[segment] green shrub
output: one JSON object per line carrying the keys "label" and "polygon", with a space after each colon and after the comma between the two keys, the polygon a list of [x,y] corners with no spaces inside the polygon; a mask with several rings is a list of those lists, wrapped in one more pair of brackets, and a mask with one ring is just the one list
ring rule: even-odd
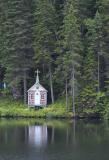
{"label": "green shrub", "polygon": [[9,99],[8,99],[5,98],[0,100],[0,116],[13,117],[28,117],[43,118],[47,117],[48,118],[52,117],[55,118],[67,118],[72,117],[72,114],[69,112],[67,112],[65,106],[62,102],[63,101],[59,102],[59,101],[54,104],[49,106],[46,108],[37,110],[31,109],[30,109],[26,106],[24,106],[21,102],[17,102],[11,98]]}

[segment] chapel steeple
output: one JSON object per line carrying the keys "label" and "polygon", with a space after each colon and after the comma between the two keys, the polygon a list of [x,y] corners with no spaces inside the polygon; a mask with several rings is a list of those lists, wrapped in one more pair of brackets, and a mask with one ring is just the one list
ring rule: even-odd
{"label": "chapel steeple", "polygon": [[39,84],[39,70],[37,68],[36,74],[37,72],[36,80],[36,84]]}

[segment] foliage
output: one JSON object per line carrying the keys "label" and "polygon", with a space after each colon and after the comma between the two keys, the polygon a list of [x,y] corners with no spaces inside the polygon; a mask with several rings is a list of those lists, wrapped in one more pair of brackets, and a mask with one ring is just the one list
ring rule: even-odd
{"label": "foliage", "polygon": [[51,106],[49,106],[46,108],[38,110],[36,110],[32,108],[28,109],[26,105],[25,107],[21,102],[17,102],[12,99],[9,99],[5,98],[1,100],[0,101],[0,117],[14,117],[18,118],[16,117],[32,118],[71,118],[73,116],[72,112],[67,112],[65,106],[64,107],[63,103],[57,103]]}
{"label": "foliage", "polygon": [[7,89],[2,90],[4,89],[0,89],[0,96],[6,97],[11,95],[10,91],[7,87]]}
{"label": "foliage", "polygon": [[[109,83],[109,53],[108,55],[109,47],[108,43],[109,41],[109,0],[66,0],[27,0],[1,0],[0,5],[0,83],[7,82],[10,84],[11,91],[16,91],[20,97],[24,97],[24,101],[26,102],[26,91],[34,81],[35,77],[34,78],[36,68],[39,68],[40,72],[40,79],[43,85],[45,85],[48,91],[49,102],[51,102],[50,97],[54,103],[54,96],[56,100],[60,98],[60,96],[66,97],[69,101],[68,106],[70,109],[76,105],[76,111],[84,113],[99,113],[108,117],[109,110],[108,109]],[[13,102],[13,107],[5,110],[5,104],[2,104],[0,111],[2,115],[11,115],[12,111],[17,116],[21,115],[24,116],[28,115],[41,117],[52,116],[56,117],[66,115],[66,108],[60,106],[65,106],[65,101],[61,104],[58,102],[49,108],[39,111],[27,110],[29,109],[23,107],[20,111],[19,109],[19,105]],[[0,94],[7,95],[8,97],[8,90],[0,91]],[[48,110],[50,114],[47,114]],[[51,95],[49,94],[51,90]]]}
{"label": "foliage", "polygon": [[[1,41],[5,41],[4,45],[2,46],[4,47],[1,51],[0,58],[1,56],[1,62],[3,66],[7,69],[6,74],[6,79],[9,83],[11,80],[11,84],[14,80],[16,81],[23,76],[23,72],[25,68],[27,70],[32,65],[31,60],[32,56],[33,58],[32,39],[32,16],[31,12],[32,6],[30,5],[31,1],[28,1],[28,3],[22,0],[18,1],[19,0],[11,0],[7,1],[7,4],[4,0],[2,1],[1,18],[1,31],[2,37]],[[3,14],[7,14],[5,16],[5,18]]]}
{"label": "foliage", "polygon": [[78,97],[79,101],[79,107],[77,108],[77,112],[80,113],[88,114],[88,115],[92,114],[93,116],[93,114],[101,116],[105,115],[104,114],[104,110],[106,106],[106,102],[107,102],[105,93],[103,92],[96,93],[93,89],[93,87],[89,86],[88,86],[80,93],[80,97]]}

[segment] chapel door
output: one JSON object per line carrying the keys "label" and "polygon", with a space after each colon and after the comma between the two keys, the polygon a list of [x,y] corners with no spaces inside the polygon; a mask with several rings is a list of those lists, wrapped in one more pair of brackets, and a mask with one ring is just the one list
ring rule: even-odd
{"label": "chapel door", "polygon": [[36,106],[40,106],[40,92],[36,91],[35,94],[35,104]]}

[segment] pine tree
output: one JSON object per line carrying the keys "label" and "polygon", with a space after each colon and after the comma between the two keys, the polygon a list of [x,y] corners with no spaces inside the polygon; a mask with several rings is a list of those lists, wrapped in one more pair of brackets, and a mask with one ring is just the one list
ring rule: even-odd
{"label": "pine tree", "polygon": [[78,5],[79,15],[82,20],[89,18],[93,18],[95,15],[97,8],[96,0],[80,0],[82,1],[78,0],[76,1],[78,1]]}
{"label": "pine tree", "polygon": [[66,83],[68,78],[69,79],[71,86],[72,98],[73,104],[73,112],[75,117],[75,90],[77,86],[76,84],[78,80],[77,76],[79,73],[80,62],[81,44],[80,26],[78,22],[77,15],[78,15],[78,11],[75,7],[76,4],[75,1],[68,0],[70,1],[66,2],[64,13],[64,18],[62,30],[62,36],[61,34],[63,41],[62,39],[63,47],[62,49],[63,51],[61,55],[62,58],[63,70],[65,70],[64,74],[65,72]]}
{"label": "pine tree", "polygon": [[[82,62],[83,62],[83,65],[81,73],[83,81],[82,82],[83,86],[80,95],[80,101],[83,101],[80,103],[80,107],[84,106],[85,107],[95,107],[97,102],[97,93],[98,93],[104,89],[104,73],[103,73],[105,68],[104,59],[104,40],[103,25],[103,21],[101,13],[99,13],[99,10],[96,10],[95,15],[89,17],[84,20],[84,25],[86,29],[86,33],[84,35],[84,52],[83,56],[84,58]],[[97,5],[96,6],[97,8]]]}
{"label": "pine tree", "polygon": [[109,64],[109,58],[108,54],[109,46],[108,48],[109,34],[109,22],[108,24],[109,20],[109,1],[103,0],[100,1],[100,0],[97,1],[98,10],[101,16],[103,25],[102,29],[103,33],[103,44],[104,42],[103,48],[103,52],[104,64],[105,68],[104,73],[104,83],[105,87],[104,85],[105,91],[107,91],[108,93],[109,87],[109,66],[108,68]]}
{"label": "pine tree", "polygon": [[38,65],[40,66],[44,65],[47,69],[48,70],[50,83],[51,97],[52,103],[54,103],[54,99],[53,82],[53,66],[56,55],[55,51],[55,47],[57,39],[57,35],[56,30],[57,32],[57,27],[55,9],[53,2],[48,0],[44,0],[42,1],[38,0],[36,6],[35,14],[35,18],[36,24],[34,28],[35,38],[34,44],[35,52],[35,56],[36,64],[40,64]]}
{"label": "pine tree", "polygon": [[6,69],[6,79],[10,82],[12,86],[17,86],[22,80],[24,83],[23,87],[24,91],[24,101],[26,104],[27,84],[26,85],[27,77],[27,72],[32,66],[33,61],[32,60],[33,55],[32,40],[32,30],[33,20],[31,10],[32,4],[31,6],[32,1],[31,0],[27,2],[28,1],[22,0],[8,0],[3,3],[5,7],[3,11],[4,12],[6,12],[6,18],[3,23],[2,22],[4,28],[2,29],[4,30],[3,35],[4,39],[3,43],[3,50],[2,48],[3,53],[1,53],[2,57],[2,64]]}
{"label": "pine tree", "polygon": [[100,73],[101,66],[102,67],[100,63],[100,60],[102,60],[101,57],[103,53],[103,44],[104,46],[103,39],[103,32],[102,28],[103,28],[102,20],[98,11],[97,11],[95,16],[94,19],[87,19],[86,22],[87,28],[88,30],[87,35],[87,39],[89,43],[89,47],[88,48],[89,52],[90,52],[94,55],[97,62],[97,66],[95,63],[96,70],[95,77],[96,75],[97,85],[97,90],[99,93],[100,89],[100,84],[102,75],[100,75],[101,71]]}

